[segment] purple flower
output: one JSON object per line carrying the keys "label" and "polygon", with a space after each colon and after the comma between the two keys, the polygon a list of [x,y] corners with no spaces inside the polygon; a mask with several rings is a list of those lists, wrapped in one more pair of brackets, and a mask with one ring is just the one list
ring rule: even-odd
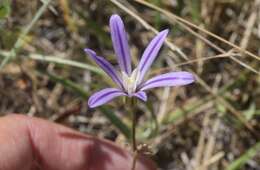
{"label": "purple flower", "polygon": [[89,107],[93,108],[104,104],[119,96],[137,97],[143,101],[147,101],[147,96],[145,91],[152,88],[160,87],[173,86],[177,86],[189,84],[193,82],[194,78],[192,74],[188,72],[172,72],[156,76],[147,81],[144,81],[144,77],[147,72],[151,66],[157,55],[168,33],[167,29],[162,31],[156,36],[153,39],[149,44],[145,50],[137,67],[132,71],[131,65],[131,61],[130,52],[127,40],[127,36],[125,31],[123,22],[118,15],[112,15],[110,19],[110,24],[111,34],[114,50],[115,51],[120,68],[121,72],[119,73],[105,58],[98,56],[95,52],[90,49],[85,49],[85,51],[111,78],[115,82],[118,87],[116,88],[106,88],[93,94],[89,99],[88,102]]}

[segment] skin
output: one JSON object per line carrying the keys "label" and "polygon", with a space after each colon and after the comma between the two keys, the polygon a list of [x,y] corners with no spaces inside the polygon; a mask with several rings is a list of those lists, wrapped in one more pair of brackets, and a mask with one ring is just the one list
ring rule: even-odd
{"label": "skin", "polygon": [[[132,161],[132,154],[110,142],[87,135],[82,134],[66,127],[46,121],[46,120],[19,115],[14,114],[0,118],[0,169],[5,170],[84,170],[130,170]],[[140,155],[137,165],[136,170],[156,170],[155,165],[149,160],[141,156]]]}

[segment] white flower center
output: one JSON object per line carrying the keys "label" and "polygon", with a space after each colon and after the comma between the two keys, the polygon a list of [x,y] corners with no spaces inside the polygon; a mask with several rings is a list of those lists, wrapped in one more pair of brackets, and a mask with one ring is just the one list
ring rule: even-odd
{"label": "white flower center", "polygon": [[123,84],[124,88],[129,95],[130,95],[136,92],[136,89],[139,83],[139,78],[140,74],[139,69],[135,68],[137,69],[133,70],[133,71],[129,77],[125,72],[122,72],[122,74]]}

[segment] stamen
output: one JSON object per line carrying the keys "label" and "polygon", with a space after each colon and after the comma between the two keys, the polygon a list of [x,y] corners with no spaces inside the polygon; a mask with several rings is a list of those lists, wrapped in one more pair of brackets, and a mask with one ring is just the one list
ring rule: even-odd
{"label": "stamen", "polygon": [[122,76],[124,89],[125,89],[129,96],[130,95],[131,95],[136,92],[136,90],[138,83],[138,78],[140,74],[139,69],[135,69],[131,74],[129,77],[125,72],[122,72]]}

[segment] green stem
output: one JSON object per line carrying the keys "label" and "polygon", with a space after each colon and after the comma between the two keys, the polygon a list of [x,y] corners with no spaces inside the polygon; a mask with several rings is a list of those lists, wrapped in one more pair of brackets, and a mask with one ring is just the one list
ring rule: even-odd
{"label": "green stem", "polygon": [[136,121],[137,119],[134,107],[134,99],[131,99],[131,103],[132,115],[132,146],[133,152],[135,152],[137,148],[136,143]]}
{"label": "green stem", "polygon": [[131,98],[129,104],[130,108],[129,108],[131,112],[130,112],[132,115],[132,133],[131,138],[132,136],[132,141],[130,142],[132,142],[133,158],[132,166],[131,170],[135,170],[138,154],[137,148],[136,137],[136,131],[137,117],[135,109],[135,99]]}
{"label": "green stem", "polygon": [[133,157],[132,167],[131,170],[135,170],[137,160],[138,156],[138,151],[135,151]]}

